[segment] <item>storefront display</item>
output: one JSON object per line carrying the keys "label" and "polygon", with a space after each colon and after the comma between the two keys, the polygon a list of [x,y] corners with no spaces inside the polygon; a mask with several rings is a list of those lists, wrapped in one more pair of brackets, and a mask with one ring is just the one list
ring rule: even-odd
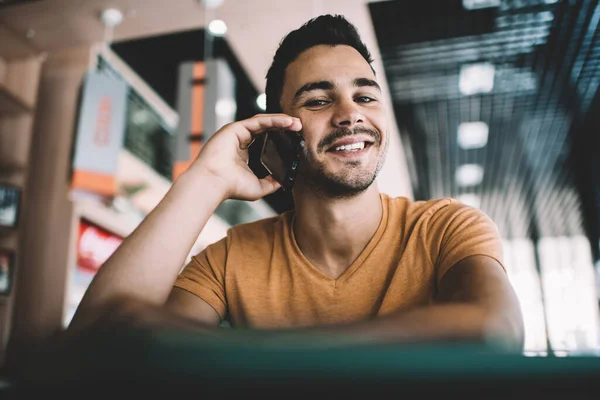
{"label": "storefront display", "polygon": [[6,296],[10,294],[12,284],[15,259],[15,253],[13,250],[5,249],[0,249],[0,296]]}
{"label": "storefront display", "polygon": [[3,184],[0,184],[0,226],[12,228],[17,226],[21,193],[21,189],[15,186]]}
{"label": "storefront display", "polygon": [[123,238],[108,231],[85,220],[81,220],[79,224],[79,229],[76,248],[77,254],[77,261],[69,282],[67,297],[66,311],[64,323],[66,327],[71,320],[81,299],[98,270],[119,246],[122,242]]}

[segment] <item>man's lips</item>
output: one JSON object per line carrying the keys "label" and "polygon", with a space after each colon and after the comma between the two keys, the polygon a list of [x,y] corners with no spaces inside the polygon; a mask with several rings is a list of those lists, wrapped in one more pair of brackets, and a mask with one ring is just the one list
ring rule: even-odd
{"label": "man's lips", "polygon": [[366,147],[374,143],[374,139],[369,136],[363,135],[358,135],[354,136],[348,137],[338,140],[325,151],[333,151],[338,147],[350,145],[358,143],[364,142]]}

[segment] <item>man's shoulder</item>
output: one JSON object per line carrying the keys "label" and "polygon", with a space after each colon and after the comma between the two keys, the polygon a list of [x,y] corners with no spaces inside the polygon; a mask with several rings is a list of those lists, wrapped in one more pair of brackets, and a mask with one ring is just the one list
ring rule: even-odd
{"label": "man's shoulder", "polygon": [[439,211],[449,211],[451,212],[458,208],[464,207],[468,207],[457,200],[449,197],[445,197],[425,200],[413,200],[403,196],[399,196],[393,197],[382,193],[383,201],[387,201],[391,210],[398,210],[408,214],[425,215],[423,214],[431,215]]}
{"label": "man's shoulder", "polygon": [[228,236],[239,239],[258,240],[264,238],[265,236],[272,237],[273,235],[281,233],[287,224],[290,217],[290,212],[285,212],[285,213],[271,217],[260,219],[255,221],[236,225],[229,229]]}
{"label": "man's shoulder", "polygon": [[470,216],[472,217],[487,216],[484,212],[477,208],[466,204],[457,199],[450,197],[445,197],[423,200],[412,200],[406,197],[391,197],[384,194],[384,198],[388,201],[390,212],[393,216],[401,218],[407,222],[428,219],[426,220],[435,221],[451,220],[457,217],[465,217]]}

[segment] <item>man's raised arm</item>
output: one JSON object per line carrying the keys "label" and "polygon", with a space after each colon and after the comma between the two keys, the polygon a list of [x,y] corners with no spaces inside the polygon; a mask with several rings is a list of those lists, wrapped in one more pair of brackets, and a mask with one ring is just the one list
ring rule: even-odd
{"label": "man's raised arm", "polygon": [[[112,255],[99,270],[85,294],[69,327],[70,331],[85,328],[114,312],[124,309],[141,313],[150,313],[152,308],[162,307],[171,293],[172,287],[195,241],[210,217],[221,202],[229,198],[248,200],[256,200],[277,190],[280,186],[270,176],[259,180],[248,166],[248,147],[255,135],[274,127],[297,131],[302,128],[299,120],[283,114],[256,115],[249,119],[227,125],[212,136],[188,170],[179,177],[158,205]],[[158,325],[162,319],[168,324],[173,320],[163,311],[155,310],[153,321]],[[204,322],[211,323],[214,317],[201,302],[195,302],[201,315],[207,315]]]}

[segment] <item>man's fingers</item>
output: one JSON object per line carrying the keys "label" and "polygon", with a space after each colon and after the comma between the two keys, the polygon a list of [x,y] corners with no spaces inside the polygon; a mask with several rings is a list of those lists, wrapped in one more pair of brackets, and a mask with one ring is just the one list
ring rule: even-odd
{"label": "man's fingers", "polygon": [[281,185],[270,175],[269,175],[264,178],[260,179],[261,188],[264,194],[263,196],[265,196],[275,192],[279,189],[280,189]]}
{"label": "man's fingers", "polygon": [[299,119],[285,114],[258,114],[251,118],[240,121],[241,125],[253,134],[259,134],[270,128],[283,128],[295,131],[300,130],[302,125]]}
{"label": "man's fingers", "polygon": [[255,136],[271,128],[280,128],[295,131],[301,130],[302,125],[299,119],[285,114],[260,114],[248,119],[240,121],[237,124],[243,128],[238,130],[238,136],[243,147],[249,146]]}

